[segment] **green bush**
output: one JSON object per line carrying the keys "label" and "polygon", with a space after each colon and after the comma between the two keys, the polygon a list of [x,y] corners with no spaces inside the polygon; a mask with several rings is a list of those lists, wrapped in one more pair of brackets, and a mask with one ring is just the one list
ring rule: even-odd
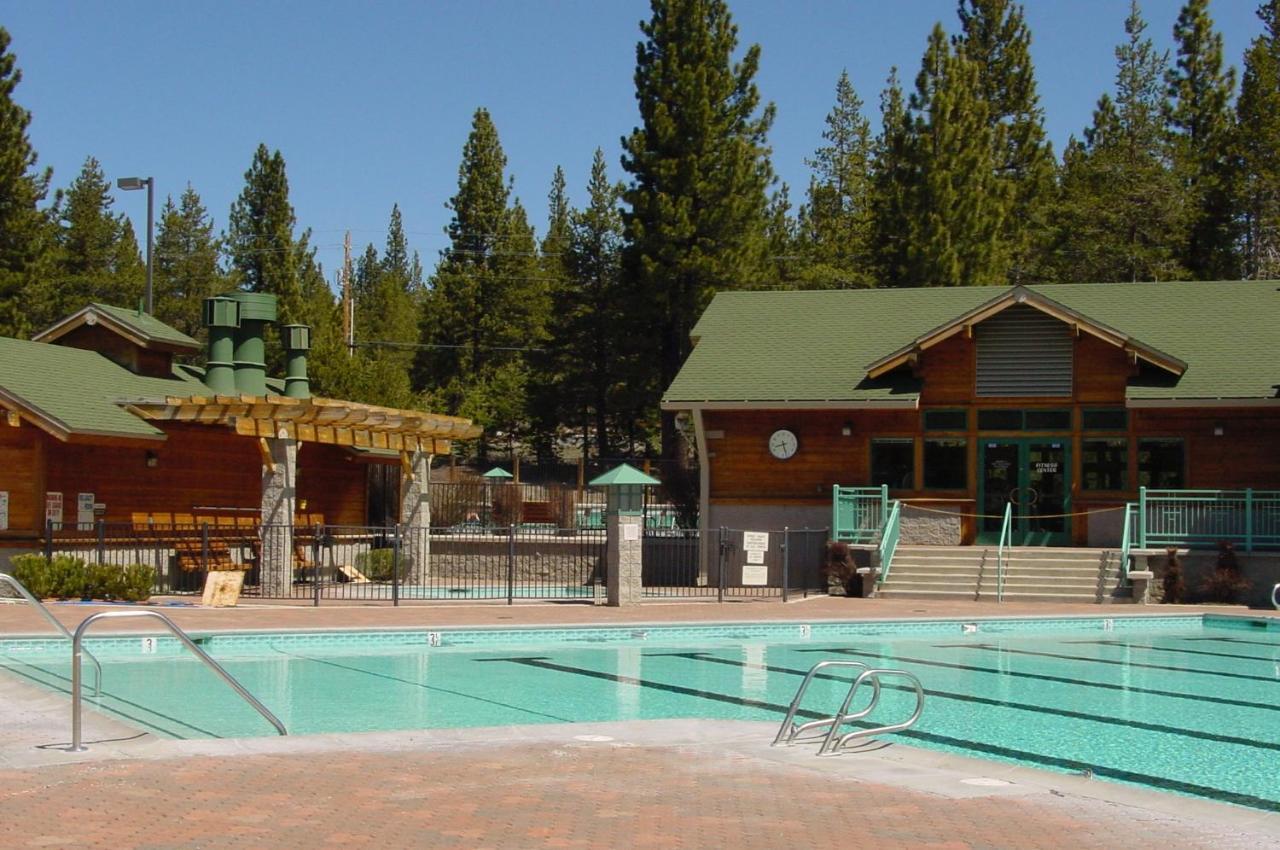
{"label": "green bush", "polygon": [[55,556],[51,561],[38,554],[29,554],[10,558],[14,577],[37,598],[88,598],[110,600],[144,601],[150,597],[154,579],[153,569],[145,565],[135,564],[124,567],[106,564],[87,564],[81,559],[63,555]]}
{"label": "green bush", "polygon": [[[395,550],[391,548],[369,550],[356,556],[356,568],[369,579],[375,581],[390,581],[393,575]],[[400,573],[402,579],[407,572],[407,559],[402,556],[400,566]]]}

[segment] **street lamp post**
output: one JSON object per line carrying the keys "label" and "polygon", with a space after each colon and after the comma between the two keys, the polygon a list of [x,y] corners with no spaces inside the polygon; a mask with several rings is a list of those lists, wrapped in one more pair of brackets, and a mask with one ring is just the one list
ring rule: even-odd
{"label": "street lamp post", "polygon": [[153,220],[154,198],[154,177],[125,177],[117,179],[117,187],[122,190],[140,190],[145,186],[147,192],[146,267],[145,312],[153,315]]}

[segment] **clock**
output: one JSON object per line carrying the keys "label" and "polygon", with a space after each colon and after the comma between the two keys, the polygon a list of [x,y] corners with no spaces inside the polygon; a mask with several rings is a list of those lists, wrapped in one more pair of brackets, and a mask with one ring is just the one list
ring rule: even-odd
{"label": "clock", "polygon": [[779,429],[770,436],[768,442],[769,451],[776,458],[782,460],[788,459],[795,455],[798,449],[798,441],[796,435],[789,430]]}

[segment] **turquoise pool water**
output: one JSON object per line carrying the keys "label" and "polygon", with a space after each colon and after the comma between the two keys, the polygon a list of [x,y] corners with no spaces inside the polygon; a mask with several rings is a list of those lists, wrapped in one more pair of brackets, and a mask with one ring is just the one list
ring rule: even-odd
{"label": "turquoise pool water", "polygon": [[[1280,812],[1280,699],[1280,623],[1249,619],[1168,617],[1151,619],[955,622],[892,624],[796,624],[588,629],[226,635],[205,637],[203,646],[283,720],[292,734],[540,723],[698,717],[778,722],[805,672],[819,659],[842,658],[907,669],[919,676],[928,694],[924,714],[916,728],[893,737],[916,745],[1152,787]],[[183,738],[268,735],[272,729],[210,672],[168,639],[131,637],[90,641],[104,668],[104,693],[96,707],[160,734]],[[63,692],[69,688],[69,654],[65,640],[0,640],[0,662],[13,674]],[[830,714],[847,689],[848,674],[834,674],[816,682],[804,704],[811,716]],[[909,714],[914,698],[905,690],[887,685],[876,717],[888,723]]]}

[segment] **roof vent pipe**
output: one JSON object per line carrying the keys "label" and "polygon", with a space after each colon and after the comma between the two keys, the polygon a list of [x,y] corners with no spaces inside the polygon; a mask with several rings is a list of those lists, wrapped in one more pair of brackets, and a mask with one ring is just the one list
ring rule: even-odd
{"label": "roof vent pipe", "polygon": [[307,372],[307,353],[311,346],[311,329],[308,325],[291,324],[281,326],[281,334],[285,348],[286,370],[284,396],[291,398],[310,398],[310,393]]}
{"label": "roof vent pipe", "polygon": [[240,324],[235,336],[234,367],[236,389],[240,394],[257,397],[266,396],[264,334],[265,325],[276,321],[277,315],[276,296],[268,293],[236,292],[228,296],[238,302]]}
{"label": "roof vent pipe", "polygon": [[203,323],[208,329],[208,341],[206,370],[204,381],[216,394],[229,395],[236,393],[233,359],[235,333],[240,324],[239,304],[234,300],[224,295],[205,299],[203,303]]}

